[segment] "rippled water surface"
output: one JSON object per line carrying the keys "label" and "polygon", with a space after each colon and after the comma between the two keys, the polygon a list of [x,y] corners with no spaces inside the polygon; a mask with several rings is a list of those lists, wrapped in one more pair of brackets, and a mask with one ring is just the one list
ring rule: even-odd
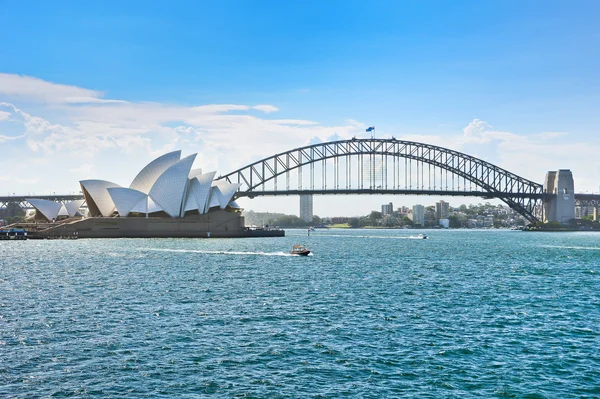
{"label": "rippled water surface", "polygon": [[[288,230],[286,238],[252,239],[192,239],[32,240],[21,242],[0,242],[0,398],[53,397],[247,397],[380,398],[393,397],[436,398],[494,397],[509,398],[600,398],[600,233],[531,233],[508,231],[428,231],[429,240],[415,240],[416,230],[318,230],[307,237],[305,230]],[[314,252],[307,258],[287,254],[294,243],[304,243]]]}

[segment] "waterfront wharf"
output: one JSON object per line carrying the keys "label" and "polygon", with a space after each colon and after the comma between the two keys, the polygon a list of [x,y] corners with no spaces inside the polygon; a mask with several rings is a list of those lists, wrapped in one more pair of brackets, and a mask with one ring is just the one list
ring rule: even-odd
{"label": "waterfront wharf", "polygon": [[28,238],[28,234],[27,230],[23,229],[15,228],[8,228],[6,229],[0,229],[0,240],[4,241],[5,240],[25,240]]}

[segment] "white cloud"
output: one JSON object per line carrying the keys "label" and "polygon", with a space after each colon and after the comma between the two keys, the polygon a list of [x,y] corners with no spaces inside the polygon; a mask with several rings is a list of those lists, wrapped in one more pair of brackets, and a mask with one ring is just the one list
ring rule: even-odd
{"label": "white cloud", "polygon": [[406,134],[396,137],[396,138],[400,140],[410,141],[440,146],[446,148],[451,148],[453,147],[451,143],[449,143],[440,136],[421,135],[415,134]]}
{"label": "white cloud", "polygon": [[129,103],[129,102],[121,100],[116,100],[104,99],[92,97],[65,97],[64,100],[65,103],[78,104],[83,103],[81,104],[90,103],[99,103],[103,104],[116,103]]}
{"label": "white cloud", "polygon": [[[325,141],[332,137],[349,138],[364,130],[364,124],[354,121],[335,126],[325,126],[314,121],[302,119],[269,119],[267,115],[260,117],[252,111],[258,111],[268,114],[278,111],[273,105],[213,104],[194,106],[141,102],[135,103],[117,100],[104,100],[100,92],[45,82],[39,79],[4,74],[3,78],[7,81],[28,84],[31,89],[0,89],[0,106],[4,108],[0,127],[10,119],[11,127],[16,134],[12,137],[0,135],[0,141],[12,140],[15,160],[19,157],[38,158],[36,172],[40,174],[43,187],[33,189],[41,192],[45,190],[60,191],[56,177],[68,172],[76,179],[68,185],[70,191],[79,179],[90,177],[91,172],[99,173],[95,177],[125,184],[129,181],[120,181],[128,171],[134,173],[155,157],[179,148],[189,153],[197,152],[200,167],[225,173],[276,153],[307,144],[313,139]],[[26,97],[36,105],[28,106],[2,100],[13,98],[18,94]],[[31,174],[30,169],[22,172],[24,178]],[[39,101],[47,101],[40,105]]]}
{"label": "white cloud", "polygon": [[173,130],[177,133],[181,135],[188,135],[199,134],[198,130],[190,126],[178,126]]}
{"label": "white cloud", "polygon": [[32,77],[13,74],[0,73],[0,95],[10,98],[15,97],[42,103],[59,103],[66,102],[70,98],[87,98],[100,99],[104,94],[94,90],[85,89],[74,86],[53,83]]}
{"label": "white cloud", "polygon": [[267,113],[270,113],[278,111],[278,108],[275,107],[271,105],[257,105],[251,108]]}
{"label": "white cloud", "polygon": [[91,173],[93,169],[93,165],[90,163],[83,163],[68,169],[68,170],[71,174],[75,175],[78,180],[85,179],[92,177]]}
{"label": "white cloud", "polygon": [[550,139],[554,138],[567,136],[570,133],[566,132],[543,132],[536,135],[537,136],[543,139]]}
{"label": "white cloud", "polygon": [[32,185],[40,182],[40,178],[24,178],[13,176],[8,176],[4,175],[6,176],[0,176],[0,181],[22,185],[24,184],[27,185]]}
{"label": "white cloud", "polygon": [[547,170],[570,169],[574,174],[576,185],[576,191],[594,190],[598,187],[595,179],[589,177],[591,172],[596,175],[600,175],[600,161],[596,154],[600,153],[600,145],[596,143],[572,141],[565,142],[562,138],[570,134],[566,132],[546,132],[527,134],[519,134],[490,130],[493,126],[482,120],[474,119],[463,130],[463,135],[451,139],[442,137],[438,143],[446,143],[445,147],[454,147],[458,150],[472,154],[477,153],[478,157],[523,177],[537,182],[542,183]]}
{"label": "white cloud", "polygon": [[366,126],[364,123],[357,121],[353,119],[347,119],[346,122],[347,123],[358,128],[365,128]]}
{"label": "white cloud", "polygon": [[208,105],[198,106],[191,108],[193,111],[204,114],[208,114],[223,113],[233,111],[248,111],[251,107],[246,105],[228,104],[215,104],[213,105]]}
{"label": "white cloud", "polygon": [[14,181],[19,184],[24,184],[31,185],[36,184],[40,182],[40,178],[35,177],[23,178],[18,177],[14,177]]}
{"label": "white cloud", "polygon": [[0,135],[0,143],[10,141],[17,140],[26,137],[25,135],[12,136]]}
{"label": "white cloud", "polygon": [[463,129],[464,136],[469,137],[475,137],[481,135],[485,131],[492,128],[488,123],[479,119],[475,118]]}
{"label": "white cloud", "polygon": [[[274,154],[312,143],[371,136],[365,130],[366,124],[349,118],[341,124],[327,125],[307,119],[270,119],[278,109],[272,105],[210,104],[195,106],[113,100],[105,100],[100,92],[47,82],[34,78],[0,74],[0,140],[8,163],[28,158],[29,169],[11,171],[14,175],[2,185],[11,191],[66,192],[77,189],[77,180],[93,177],[128,185],[139,169],[156,157],[174,149],[181,149],[187,154],[198,152],[197,166],[223,174]],[[597,186],[589,171],[600,175],[599,144],[558,141],[567,133],[547,132],[525,135],[493,130],[490,124],[480,119],[473,119],[462,131],[458,128],[454,136],[423,135],[418,132],[394,132],[398,139],[428,143],[472,154],[524,177],[541,182],[547,170],[570,168],[574,173],[577,187]],[[30,99],[29,103],[8,101],[14,97]],[[2,86],[9,80],[12,86]],[[32,182],[32,170],[36,175]],[[21,88],[15,82],[24,84]]]}

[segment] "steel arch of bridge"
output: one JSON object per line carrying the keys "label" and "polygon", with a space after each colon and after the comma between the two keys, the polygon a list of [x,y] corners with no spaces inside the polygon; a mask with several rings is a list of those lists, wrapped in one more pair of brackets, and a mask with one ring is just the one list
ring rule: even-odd
{"label": "steel arch of bridge", "polygon": [[[477,196],[491,198],[499,198],[531,222],[539,221],[542,200],[545,195],[541,184],[525,179],[497,166],[472,156],[442,147],[421,143],[401,140],[372,138],[344,140],[316,144],[290,150],[258,161],[218,178],[228,182],[242,184],[234,197],[301,194],[412,194]],[[327,187],[327,160],[333,160],[333,177],[332,188]],[[315,165],[321,163],[321,188],[315,188]],[[293,169],[297,171],[297,188],[290,187],[290,173]],[[303,187],[303,169],[309,168],[309,188]],[[341,170],[340,159],[344,159],[345,185],[340,186],[340,174]],[[424,188],[426,164],[429,175],[429,187]],[[285,188],[281,190],[278,180],[285,176]],[[354,157],[356,175],[351,176],[353,172],[352,161]],[[433,171],[433,190],[431,186],[431,167]],[[393,176],[389,176],[390,159]],[[404,180],[404,188],[400,188],[402,176]],[[404,159],[404,169],[400,168],[402,159]],[[458,191],[455,185],[455,178],[458,179]],[[473,191],[472,184],[480,189]],[[463,191],[459,190],[463,179]],[[471,187],[466,191],[467,181]],[[266,183],[273,187],[269,191]],[[449,186],[449,173],[452,177]],[[388,185],[390,177],[393,183]],[[438,174],[436,181],[436,167]],[[436,183],[440,183],[439,190]]]}

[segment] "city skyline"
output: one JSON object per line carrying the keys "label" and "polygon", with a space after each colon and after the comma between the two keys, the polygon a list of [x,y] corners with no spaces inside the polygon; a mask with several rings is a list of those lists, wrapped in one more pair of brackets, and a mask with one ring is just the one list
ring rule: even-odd
{"label": "city skyline", "polygon": [[[304,145],[340,139],[371,137],[368,127],[376,126],[375,136],[429,143],[475,156],[540,184],[548,170],[571,169],[577,192],[600,192],[600,145],[595,133],[600,120],[596,111],[600,103],[597,52],[589,51],[600,44],[600,30],[594,20],[600,6],[593,2],[458,2],[451,4],[430,1],[419,3],[385,1],[372,5],[360,2],[243,3],[196,4],[190,1],[149,6],[137,1],[76,4],[52,4],[39,1],[32,4],[0,2],[0,23],[13,35],[0,49],[0,147],[5,164],[15,166],[0,172],[0,195],[79,192],[78,181],[98,175],[119,184],[126,184],[145,163],[178,147],[187,154],[198,153],[198,164],[221,175],[263,158]],[[390,202],[398,206],[439,201],[439,197],[377,195],[373,196],[314,196],[315,215],[357,217]],[[298,197],[240,199],[240,206],[248,210],[299,214]],[[488,201],[474,198],[463,200],[468,204]]]}

